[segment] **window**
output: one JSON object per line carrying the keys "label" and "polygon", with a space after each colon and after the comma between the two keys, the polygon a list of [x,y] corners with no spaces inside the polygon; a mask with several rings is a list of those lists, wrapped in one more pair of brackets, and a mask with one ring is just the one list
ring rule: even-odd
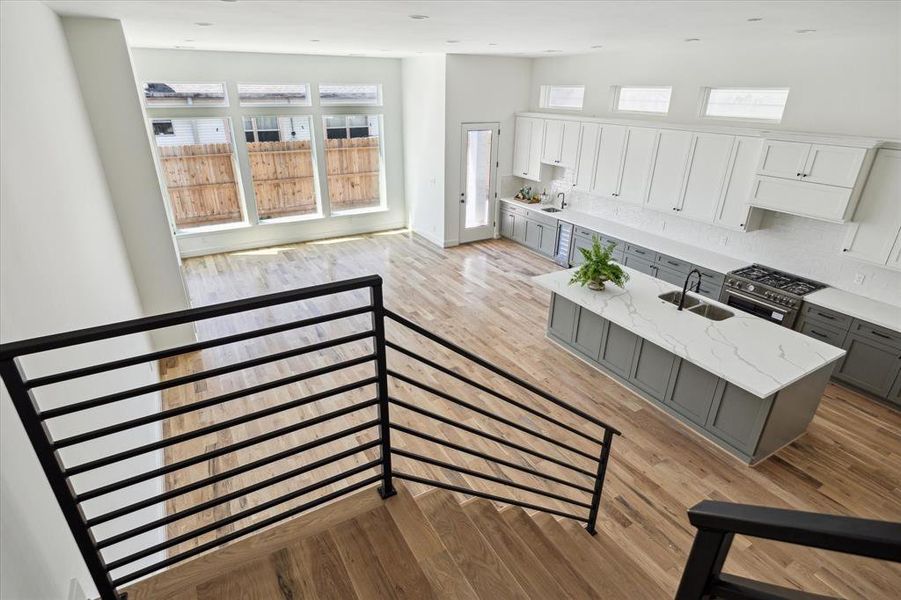
{"label": "window", "polygon": [[331,211],[336,213],[384,207],[382,148],[380,115],[330,115],[324,117],[328,191]]}
{"label": "window", "polygon": [[702,93],[701,116],[715,118],[758,120],[776,122],[781,121],[783,113],[789,92],[789,88],[705,88]]}
{"label": "window", "polygon": [[659,114],[664,114],[668,113],[672,87],[636,87],[622,86],[615,88],[614,99],[614,110],[624,112],[633,112]]}
{"label": "window", "polygon": [[260,84],[238,83],[237,87],[240,106],[274,106],[293,105],[310,106],[310,100],[306,84]]}
{"label": "window", "polygon": [[540,107],[545,108],[576,110],[582,110],[585,90],[585,86],[579,85],[542,85],[540,88],[540,98],[539,103]]}
{"label": "window", "polygon": [[227,106],[227,100],[224,83],[183,83],[161,82],[144,82],[143,89],[146,107],[204,106]]}
{"label": "window", "polygon": [[151,121],[161,174],[166,184],[171,215],[178,230],[242,223],[244,219],[243,207],[235,162],[234,145],[229,120],[220,118],[197,119],[183,118],[155,119]]}
{"label": "window", "polygon": [[261,220],[280,219],[320,214],[318,184],[315,155],[312,141],[310,116],[255,116],[244,117],[243,121],[257,212]]}
{"label": "window", "polygon": [[319,99],[321,105],[381,105],[382,101],[380,84],[319,84]]}

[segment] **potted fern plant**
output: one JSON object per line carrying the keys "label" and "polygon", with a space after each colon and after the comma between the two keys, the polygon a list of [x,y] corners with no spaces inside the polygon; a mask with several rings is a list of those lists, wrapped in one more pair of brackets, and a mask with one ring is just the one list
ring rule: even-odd
{"label": "potted fern plant", "polygon": [[573,275],[570,281],[571,285],[577,283],[583,286],[587,284],[590,289],[597,290],[604,290],[606,281],[610,281],[619,287],[624,287],[625,283],[629,280],[629,276],[619,265],[612,261],[611,256],[616,244],[611,242],[607,247],[602,246],[598,237],[593,235],[591,248],[579,248],[584,258],[584,262]]}

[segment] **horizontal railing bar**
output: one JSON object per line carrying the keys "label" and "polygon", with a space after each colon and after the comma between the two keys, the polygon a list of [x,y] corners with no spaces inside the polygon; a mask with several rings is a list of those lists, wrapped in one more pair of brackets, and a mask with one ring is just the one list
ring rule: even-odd
{"label": "horizontal railing bar", "polygon": [[378,420],[373,420],[295,447],[216,474],[211,476],[136,502],[89,519],[85,523],[87,527],[93,527],[125,515],[216,483],[255,469],[327,444],[342,438],[361,432],[378,424]]}
{"label": "horizontal railing bar", "polygon": [[215,347],[227,345],[241,341],[288,331],[371,312],[373,307],[365,305],[356,308],[325,314],[268,327],[211,339],[140,355],[40,377],[26,381],[26,387],[31,388],[49,385],[61,382],[154,361]]}
{"label": "horizontal railing bar", "polygon": [[372,384],[375,378],[347,384],[333,388],[295,400],[277,405],[258,411],[247,413],[237,417],[160,440],[64,469],[64,475],[69,477],[110,465],[149,452],[157,450],[223,430],[231,427],[307,405],[314,402]]}
{"label": "horizontal railing bar", "polygon": [[269,355],[243,361],[146,385],[79,402],[39,413],[42,419],[48,419],[102,406],[127,399],[146,394],[159,392],[170,388],[220,376],[230,373],[306,354],[371,337],[374,332],[366,331]]}
{"label": "horizontal railing bar", "polygon": [[593,493],[592,489],[566,480],[555,476],[543,473],[534,469],[517,464],[511,461],[496,457],[487,454],[413,429],[393,422],[390,427],[399,432],[411,435],[430,442],[480,458],[487,461],[496,463],[522,472],[585,492],[589,494]]}
{"label": "horizontal railing bar", "polygon": [[412,460],[423,462],[434,466],[494,482],[499,484],[508,486],[538,495],[575,505],[583,508],[590,509],[592,505],[550,492],[539,490],[529,486],[464,467],[459,466],[427,456],[411,452],[398,448],[393,448],[392,453],[398,456],[402,456]]}
{"label": "horizontal railing bar", "polygon": [[394,397],[388,399],[394,404],[451,426],[517,450],[523,452],[594,479],[595,474],[576,466],[507,440],[498,436],[491,434],[458,422],[428,410],[424,409]]}
{"label": "horizontal railing bar", "polygon": [[383,279],[377,275],[366,276],[297,289],[188,309],[83,329],[60,334],[56,334],[12,342],[0,345],[0,360],[6,360],[14,357],[57,349],[70,346],[213,318],[303,300],[381,285]]}
{"label": "horizontal railing bar", "polygon": [[393,476],[397,478],[421,484],[433,486],[468,495],[475,496],[498,502],[506,503],[528,509],[547,513],[582,522],[586,522],[586,518],[562,511],[512,499],[477,490],[462,487],[397,471],[393,471]]}
{"label": "horizontal railing bar", "polygon": [[171,513],[165,516],[129,530],[96,542],[96,548],[102,549],[122,542],[136,536],[204,511],[213,507],[250,494],[329,464],[334,463],[381,444],[379,440],[374,440],[285,472],[273,477],[242,488],[229,493],[192,506],[183,510]]}
{"label": "horizontal railing bar", "polygon": [[216,521],[171,538],[111,562],[107,563],[107,569],[111,571],[156,553],[167,549],[253,515],[333,484],[377,466],[381,464],[381,459],[375,459],[330,477],[318,481],[308,486],[295,490],[233,514]]}
{"label": "horizontal railing bar", "polygon": [[214,449],[202,454],[185,459],[109,484],[88,491],[77,495],[75,500],[80,503],[111,493],[138,483],[207,461],[211,459],[280,437],[349,413],[376,405],[378,400],[373,399],[364,403],[357,404],[330,412],[315,418],[297,423],[226,446]]}
{"label": "horizontal railing bar", "polygon": [[509,373],[486,360],[447,340],[427,330],[415,323],[386,308],[385,316],[423,336],[439,344],[493,372],[511,381],[533,393],[540,396],[562,408],[594,424],[612,431],[617,435],[621,435],[620,431],[614,427],[580,409],[573,406],[557,398],[545,391],[514,375]]}
{"label": "horizontal railing bar", "polygon": [[555,425],[596,444],[603,445],[601,440],[589,435],[570,425],[564,423],[536,409],[509,397],[491,388],[427,358],[400,346],[390,341],[386,341],[386,346],[402,353],[428,366],[468,384],[503,401]]}
{"label": "horizontal railing bar", "polygon": [[136,427],[167,419],[227,402],[324,375],[367,362],[372,359],[364,356],[304,372],[298,374],[257,385],[154,413],[117,424],[54,441],[51,445],[55,450],[68,446],[81,443]]}
{"label": "horizontal railing bar", "polygon": [[389,369],[388,374],[395,378],[455,404],[499,422],[558,447],[583,457],[596,464],[598,458],[579,449],[503,417],[497,415],[488,410],[465,401],[443,391],[418,381],[410,377]]}
{"label": "horizontal railing bar", "polygon": [[248,526],[205,543],[136,571],[127,574],[113,581],[113,584],[117,587],[164,568],[170,566],[234,540],[331,501],[375,483],[381,480],[381,476],[377,475],[360,481],[274,516],[260,521]]}

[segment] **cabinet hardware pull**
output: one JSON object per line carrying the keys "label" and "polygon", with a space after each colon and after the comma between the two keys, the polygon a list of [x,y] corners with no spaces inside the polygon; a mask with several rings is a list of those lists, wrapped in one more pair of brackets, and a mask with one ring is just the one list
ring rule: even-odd
{"label": "cabinet hardware pull", "polygon": [[803,178],[809,176],[807,175],[810,175],[805,173],[801,175],[802,177]]}
{"label": "cabinet hardware pull", "polygon": [[667,260],[666,262],[671,265],[675,266],[679,266],[679,263],[672,261]]}
{"label": "cabinet hardware pull", "polygon": [[874,330],[871,330],[871,333],[879,337],[886,339],[892,339],[892,337]]}
{"label": "cabinet hardware pull", "polygon": [[837,320],[831,315],[830,315],[817,311],[817,314],[822,317],[832,320]]}
{"label": "cabinet hardware pull", "polygon": [[797,174],[796,172],[796,176],[799,177],[802,175],[799,171]]}
{"label": "cabinet hardware pull", "polygon": [[822,333],[815,330],[810,330],[810,333],[815,335],[819,337],[825,338],[829,337],[827,335]]}

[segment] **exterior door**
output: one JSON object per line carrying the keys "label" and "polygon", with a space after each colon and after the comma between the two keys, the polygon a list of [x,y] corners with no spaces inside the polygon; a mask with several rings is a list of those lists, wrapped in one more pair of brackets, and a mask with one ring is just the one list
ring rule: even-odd
{"label": "exterior door", "polygon": [[494,221],[496,200],[496,173],[499,123],[473,123],[462,125],[462,168],[460,202],[460,227],[459,238],[461,243],[493,238],[495,227]]}

